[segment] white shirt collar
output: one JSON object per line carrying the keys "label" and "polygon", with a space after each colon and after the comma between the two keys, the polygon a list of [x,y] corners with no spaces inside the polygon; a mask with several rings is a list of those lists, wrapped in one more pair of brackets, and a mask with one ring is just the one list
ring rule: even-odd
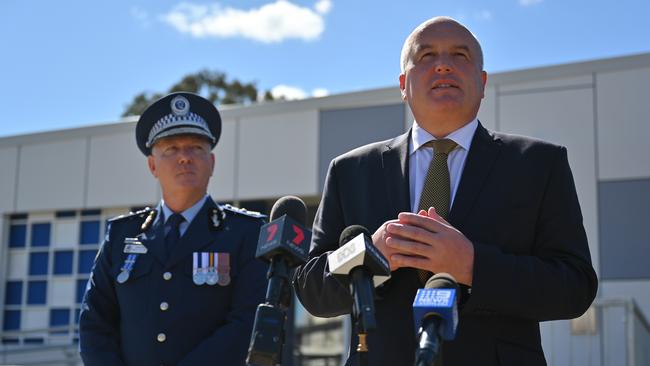
{"label": "white shirt collar", "polygon": [[[454,141],[461,147],[467,151],[469,150],[473,137],[478,126],[478,119],[474,118],[471,122],[454,131],[445,137]],[[414,120],[411,133],[411,143],[409,147],[409,155],[411,155],[426,143],[432,140],[436,140],[437,139],[424,129]]]}

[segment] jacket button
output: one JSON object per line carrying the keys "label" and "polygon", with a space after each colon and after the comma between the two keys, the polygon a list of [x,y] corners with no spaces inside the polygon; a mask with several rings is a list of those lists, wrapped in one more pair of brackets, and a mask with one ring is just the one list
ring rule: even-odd
{"label": "jacket button", "polygon": [[170,280],[172,278],[172,274],[169,272],[165,272],[163,275],[163,279],[166,280]]}
{"label": "jacket button", "polygon": [[157,336],[157,341],[161,343],[166,341],[166,335],[163,333],[159,333]]}
{"label": "jacket button", "polygon": [[160,305],[160,309],[161,311],[165,311],[169,308],[169,304],[166,302],[161,302]]}

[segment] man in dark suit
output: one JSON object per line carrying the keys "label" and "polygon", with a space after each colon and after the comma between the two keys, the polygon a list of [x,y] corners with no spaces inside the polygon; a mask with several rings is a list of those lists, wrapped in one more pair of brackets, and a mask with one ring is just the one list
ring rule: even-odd
{"label": "man in dark suit", "polygon": [[413,365],[416,343],[411,307],[416,290],[422,288],[427,274],[449,272],[461,284],[463,295],[456,339],[443,345],[443,364],[448,365],[546,365],[541,345],[539,321],[578,317],[589,307],[596,293],[597,279],[592,266],[581,213],[565,148],[537,140],[487,131],[476,119],[487,79],[479,43],[469,30],[451,18],[439,17],[425,22],[416,28],[406,40],[402,52],[402,72],[399,79],[403,98],[409,105],[415,118],[412,128],[405,134],[390,140],[367,145],[335,158],[330,165],[321,202],[315,220],[309,261],[298,269],[294,284],[302,304],[314,315],[328,317],[350,313],[352,304],[349,289],[332,277],[327,265],[327,255],[338,247],[338,236],[348,225],[363,225],[371,231],[374,244],[389,261],[393,276],[376,290],[375,306],[378,329],[368,335],[369,365]]}
{"label": "man in dark suit", "polygon": [[80,352],[85,365],[228,365],[243,365],[251,333],[256,306],[264,300],[266,285],[266,265],[255,258],[259,229],[263,222],[261,215],[232,207],[217,205],[207,193],[207,186],[214,167],[215,158],[211,151],[219,139],[222,119],[213,104],[200,96],[189,93],[173,93],[153,103],[141,116],[136,128],[137,145],[147,157],[150,171],[160,181],[162,200],[157,208],[145,210],[110,220],[105,240],[96,260],[83,302],[80,317]]}

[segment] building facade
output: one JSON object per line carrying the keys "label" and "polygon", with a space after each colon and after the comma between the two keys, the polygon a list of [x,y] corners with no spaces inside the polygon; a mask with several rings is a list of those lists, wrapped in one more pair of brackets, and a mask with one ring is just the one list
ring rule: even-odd
{"label": "building facade", "polygon": [[[650,240],[643,229],[650,220],[650,124],[646,120],[650,112],[650,53],[623,57],[494,74],[490,76],[478,119],[489,129],[541,138],[567,147],[581,205],[593,261],[601,283],[595,307],[579,320],[550,322],[542,324],[544,349],[550,365],[601,365],[650,363],[650,357],[641,345],[650,343],[645,315],[650,313]],[[3,353],[34,345],[43,347],[70,344],[76,342],[76,325],[81,297],[109,218],[141,207],[154,205],[160,200],[160,189],[146,167],[146,160],[135,146],[135,118],[115,123],[0,138],[0,297]],[[216,168],[208,190],[213,199],[268,213],[275,199],[288,194],[303,197],[313,219],[330,159],[355,147],[398,135],[409,128],[413,120],[396,87],[385,88],[304,100],[222,108],[223,130],[219,145],[215,148]],[[296,323],[305,329],[318,322],[299,310],[296,315]],[[329,352],[317,344],[303,344],[304,348]],[[623,318],[630,323],[622,327],[616,322]],[[625,363],[620,363],[621,352],[625,354]],[[304,339],[323,339],[312,335]],[[621,343],[619,333],[627,340]]]}

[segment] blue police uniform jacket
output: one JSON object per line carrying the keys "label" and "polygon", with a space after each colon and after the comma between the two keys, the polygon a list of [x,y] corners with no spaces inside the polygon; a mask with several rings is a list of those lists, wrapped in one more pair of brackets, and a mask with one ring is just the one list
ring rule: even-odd
{"label": "blue police uniform jacket", "polygon": [[[262,216],[229,206],[219,206],[208,198],[177,244],[167,253],[165,248],[163,219],[154,220],[158,210],[149,209],[110,220],[105,240],[96,259],[83,301],[80,317],[80,352],[86,366],[104,365],[244,365],[257,305],[263,302],[267,285],[266,273],[267,265],[255,258],[259,229],[264,222]],[[219,258],[220,283],[197,285],[194,280],[195,253],[220,253],[213,258]],[[146,249],[146,253],[138,253],[127,280],[117,280],[127,264],[130,251],[144,252],[140,242]]]}

